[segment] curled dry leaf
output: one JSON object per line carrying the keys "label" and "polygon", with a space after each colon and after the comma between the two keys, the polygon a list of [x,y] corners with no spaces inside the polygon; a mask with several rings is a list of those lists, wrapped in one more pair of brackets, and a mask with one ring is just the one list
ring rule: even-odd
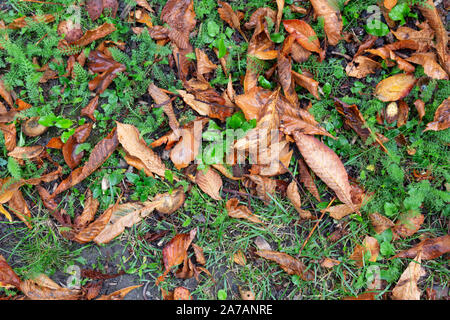
{"label": "curled dry leaf", "polygon": [[30,220],[31,222],[31,212],[20,190],[17,190],[13,195],[10,200],[9,199],[8,205],[13,213],[23,222],[24,222],[27,227],[31,229],[32,227]]}
{"label": "curled dry leaf", "polygon": [[424,73],[431,78],[441,80],[448,80],[449,78],[448,74],[443,70],[441,66],[437,63],[435,54],[431,52],[423,53],[416,53],[418,52],[412,54],[409,58],[405,60],[416,64],[422,65],[424,69]]}
{"label": "curled dry leaf", "polygon": [[343,25],[342,19],[338,7],[338,1],[334,0],[311,0],[311,3],[314,9],[316,16],[323,17],[324,21],[324,26],[325,32],[327,36],[329,44],[333,46],[337,45],[337,44],[341,38]]}
{"label": "curled dry leaf", "polygon": [[197,229],[195,228],[188,233],[182,234],[178,234],[171,240],[165,246],[162,251],[164,267],[165,269],[163,275],[158,278],[156,284],[158,285],[165,277],[172,267],[181,264],[187,257],[187,251],[189,247],[196,235]]}
{"label": "curled dry leaf", "polygon": [[239,200],[236,198],[232,198],[227,201],[226,205],[226,209],[228,213],[229,216],[233,218],[245,219],[251,222],[255,223],[259,223],[263,224],[263,222],[255,215],[251,212],[249,208],[243,205],[239,205]]}
{"label": "curled dry leaf", "polygon": [[178,90],[178,92],[182,97],[185,103],[189,105],[193,109],[201,115],[219,119],[223,121],[234,113],[234,108],[218,105],[214,103],[208,103],[204,101],[198,100],[194,95],[187,92],[183,90]]}
{"label": "curled dry leaf", "polygon": [[298,147],[305,161],[315,174],[321,178],[336,194],[339,199],[350,207],[355,209],[351,196],[351,188],[349,183],[348,176],[344,166],[336,153],[324,144],[315,138],[298,132],[294,132],[293,136]]}
{"label": "curled dry leaf", "polygon": [[88,188],[86,199],[84,202],[84,209],[81,215],[77,217],[74,221],[74,224],[75,228],[83,228],[88,224],[94,220],[95,216],[95,215],[100,204],[98,200],[93,197],[92,191]]}
{"label": "curled dry leaf", "polygon": [[127,294],[128,294],[133,290],[142,287],[142,285],[136,285],[134,286],[127,287],[116,291],[110,294],[102,296],[95,300],[123,300]]}
{"label": "curled dry leaf", "polygon": [[418,113],[419,117],[419,124],[422,120],[422,119],[425,114],[425,104],[421,99],[417,99],[414,103],[414,105]]}
{"label": "curled dry leaf", "polygon": [[378,242],[375,238],[368,236],[366,236],[364,240],[362,245],[356,245],[356,246],[352,254],[348,259],[355,260],[356,264],[359,268],[364,266],[364,259],[366,252],[370,252],[370,256],[369,261],[374,262],[375,262],[377,258],[380,251],[380,246]]}
{"label": "curled dry leaf", "polygon": [[39,136],[46,132],[48,129],[48,127],[42,125],[38,122],[40,118],[38,117],[32,117],[25,122],[22,127],[22,130],[24,134],[30,137],[34,137]]}
{"label": "curled dry leaf", "polygon": [[103,93],[117,76],[120,72],[124,72],[126,69],[125,65],[117,62],[111,58],[108,57],[99,51],[95,50],[90,52],[89,57],[89,69],[94,72],[102,72],[93,79],[89,81],[89,90],[93,91],[96,90],[96,93],[99,94]]}
{"label": "curled dry leaf", "polygon": [[54,282],[45,275],[41,274],[40,276],[32,280],[31,279],[22,281],[20,285],[20,289],[29,299],[34,300],[79,300],[81,297],[81,290],[63,288]]}
{"label": "curled dry leaf", "polygon": [[90,134],[92,129],[92,123],[88,123],[81,126],[76,129],[73,135],[69,137],[69,138],[63,146],[62,149],[63,156],[68,166],[72,169],[76,168],[80,164],[82,159],[84,155],[84,151],[77,153],[77,147],[86,141]]}
{"label": "curled dry leaf", "polygon": [[295,83],[308,90],[316,99],[320,100],[320,98],[318,94],[319,82],[308,76],[304,74],[300,74],[294,71],[292,71],[293,78],[295,82]]}
{"label": "curled dry leaf", "polygon": [[235,97],[235,102],[237,106],[241,109],[245,116],[246,120],[257,119],[257,121],[260,117],[261,112],[269,100],[271,92],[260,87],[255,87],[243,94]]}
{"label": "curled dry leaf", "polygon": [[392,291],[392,298],[395,300],[420,300],[420,291],[417,285],[418,280],[426,273],[424,269],[421,265],[421,252],[419,252],[417,256],[410,262],[408,266],[402,274],[394,289]]}
{"label": "curled dry leaf", "polygon": [[358,79],[365,78],[367,75],[375,73],[377,69],[382,68],[380,63],[369,58],[365,56],[359,55],[352,61],[348,64],[345,70],[348,76],[358,78]]}
{"label": "curled dry leaf", "polygon": [[166,169],[164,164],[157,154],[150,149],[142,138],[140,138],[140,134],[137,128],[132,125],[128,124],[123,124],[116,121],[117,127],[117,132],[118,140],[128,154],[139,159],[144,165],[148,170],[160,176],[160,177],[164,177]]}
{"label": "curled dry leaf", "polygon": [[117,133],[115,127],[111,132],[94,147],[92,151],[86,164],[82,167],[80,167],[71,172],[69,176],[64,180],[60,183],[54,192],[51,197],[53,198],[60,193],[72,187],[80,182],[96,170],[105,162],[118,146],[119,142],[117,137]]}
{"label": "curled dry leaf", "polygon": [[287,196],[290,201],[299,214],[301,219],[313,219],[315,218],[309,211],[301,209],[301,198],[299,193],[297,184],[295,181],[291,181],[291,182],[288,186],[286,193]]}
{"label": "curled dry leaf", "polygon": [[22,147],[18,147],[16,146],[13,150],[8,153],[8,156],[18,159],[28,159],[30,160],[39,157],[44,150],[44,148],[45,147],[36,145],[37,146]]}
{"label": "curled dry leaf", "polygon": [[167,215],[171,214],[180,208],[183,204],[185,200],[185,194],[182,187],[175,189],[170,193],[159,194],[155,196],[152,202],[156,203],[155,209],[159,212]]}
{"label": "curled dry leaf", "polygon": [[444,130],[450,127],[450,98],[446,98],[442,103],[437,109],[434,116],[433,122],[428,123],[426,128],[424,132],[429,130],[434,131],[439,131]]}
{"label": "curled dry leaf", "polygon": [[390,228],[394,227],[394,223],[388,218],[376,212],[369,214],[369,218],[374,229],[377,234],[379,234]]}
{"label": "curled dry leaf", "polygon": [[394,256],[393,258],[413,258],[417,256],[420,251],[421,253],[421,258],[424,260],[436,259],[446,253],[450,252],[450,235],[446,235],[440,237],[429,239],[422,240],[422,241],[411,248],[406,250],[402,251]]}
{"label": "curled dry leaf", "polygon": [[245,175],[249,182],[253,183],[255,185],[257,194],[259,198],[263,200],[266,203],[270,203],[271,199],[269,195],[273,196],[275,194],[276,186],[276,181],[267,177],[265,177],[257,175]]}
{"label": "curled dry leaf", "polygon": [[192,300],[192,298],[191,294],[188,289],[187,289],[183,287],[176,287],[173,293],[173,300]]}
{"label": "curled dry leaf", "polygon": [[0,77],[0,96],[7,102],[10,107],[12,107],[14,106],[14,102],[10,92],[7,90],[3,80]]}
{"label": "curled dry leaf", "polygon": [[194,243],[192,243],[192,247],[193,247],[196,259],[196,262],[202,265],[204,265],[206,264],[206,260],[204,256],[203,248]]}
{"label": "curled dry leaf", "polygon": [[0,256],[0,287],[5,288],[13,288],[11,287],[19,288],[21,280],[13,270],[8,264],[5,258],[1,255]]}
{"label": "curled dry leaf", "polygon": [[222,186],[222,180],[220,176],[216,171],[211,168],[207,168],[207,171],[205,172],[202,170],[198,170],[195,179],[195,183],[199,186],[202,191],[206,193],[215,200],[222,200],[220,194],[220,190]]}
{"label": "curled dry leaf", "polygon": [[407,96],[415,84],[416,82],[414,75],[402,73],[387,78],[383,80],[376,86],[375,91],[375,96],[382,101],[387,102],[392,101],[396,101],[402,99]]}
{"label": "curled dry leaf", "polygon": [[315,276],[313,270],[307,270],[306,266],[300,261],[296,259],[285,253],[275,251],[267,250],[260,250],[255,253],[264,258],[275,262],[280,265],[280,267],[290,275],[299,275],[302,279],[306,281],[310,281],[314,280]]}

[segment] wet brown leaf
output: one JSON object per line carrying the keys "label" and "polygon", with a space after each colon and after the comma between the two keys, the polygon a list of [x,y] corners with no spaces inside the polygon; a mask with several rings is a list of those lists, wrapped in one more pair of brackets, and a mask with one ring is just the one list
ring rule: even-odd
{"label": "wet brown leaf", "polygon": [[78,300],[81,298],[81,294],[80,290],[71,289],[63,288],[54,282],[45,275],[41,274],[40,276],[32,280],[31,279],[22,281],[20,285],[20,289],[29,299],[34,300]]}
{"label": "wet brown leaf", "polygon": [[7,102],[10,107],[14,107],[14,102],[10,92],[7,90],[3,80],[0,77],[0,96]]}
{"label": "wet brown leaf", "polygon": [[264,201],[265,203],[269,203],[271,200],[270,195],[274,196],[276,187],[276,181],[268,177],[264,177],[256,175],[245,175],[246,178],[250,181],[256,186],[256,190],[258,197]]}
{"label": "wet brown leaf", "polygon": [[29,119],[22,125],[22,130],[24,134],[30,137],[34,137],[39,136],[46,132],[49,128],[42,125],[38,122],[40,118],[38,117],[33,117]]}
{"label": "wet brown leaf", "polygon": [[5,288],[20,288],[20,284],[21,280],[13,270],[8,264],[5,258],[1,255],[0,256],[0,287]]}
{"label": "wet brown leaf", "polygon": [[303,183],[307,190],[320,202],[321,202],[320,196],[317,188],[305,162],[304,163],[303,159],[299,158],[298,160],[299,168],[300,182]]}
{"label": "wet brown leaf", "polygon": [[100,204],[98,200],[93,197],[92,192],[89,188],[84,202],[84,209],[81,215],[77,217],[74,221],[74,226],[77,228],[83,228],[88,224],[94,220],[95,216],[95,215]]}
{"label": "wet brown leaf", "polygon": [[211,168],[208,168],[206,172],[202,170],[198,170],[195,179],[195,183],[199,186],[202,191],[206,193],[215,200],[222,200],[220,194],[220,190],[222,186],[222,180],[219,174]]}
{"label": "wet brown leaf", "polygon": [[296,41],[304,48],[309,51],[318,53],[320,57],[320,62],[325,58],[325,52],[320,48],[320,43],[316,34],[312,28],[309,24],[302,20],[293,19],[291,20],[284,20],[283,24],[287,32],[295,37]]}
{"label": "wet brown leaf", "polygon": [[391,101],[396,101],[401,99],[407,96],[417,81],[413,75],[409,74],[402,73],[387,78],[378,83],[375,89],[375,96],[382,101],[386,102]]}
{"label": "wet brown leaf", "polygon": [[6,124],[0,123],[0,130],[2,131],[5,142],[5,146],[7,151],[11,151],[15,149],[16,147],[16,128],[14,123],[8,124]]}
{"label": "wet brown leaf", "polygon": [[240,12],[234,12],[231,6],[227,3],[219,0],[218,4],[222,6],[217,9],[221,19],[227,23],[231,27],[239,31],[239,32],[248,43],[248,39],[242,31],[240,27],[240,20],[243,18],[244,14]]}
{"label": "wet brown leaf", "polygon": [[430,239],[426,239],[415,245],[412,248],[402,251],[394,256],[393,258],[413,258],[417,256],[420,251],[421,253],[421,258],[424,260],[436,259],[446,253],[450,252],[450,235],[447,235],[439,237]]}
{"label": "wet brown leaf", "polygon": [[341,262],[337,260],[329,258],[324,258],[321,262],[320,264],[322,267],[330,269],[337,265],[339,265]]}
{"label": "wet brown leaf", "polygon": [[233,260],[235,263],[239,265],[244,266],[247,264],[247,260],[244,254],[241,250],[238,250],[233,256]]}
{"label": "wet brown leaf", "polygon": [[228,213],[229,216],[233,218],[244,219],[254,223],[259,223],[263,224],[263,223],[257,216],[253,214],[249,208],[243,205],[239,205],[239,200],[236,198],[232,198],[227,201],[226,205],[226,209]]}
{"label": "wet brown leaf", "polygon": [[267,103],[271,94],[271,92],[260,87],[255,87],[250,90],[244,94],[236,96],[235,101],[236,105],[242,110],[245,116],[246,120],[256,119],[259,120],[261,111]]}
{"label": "wet brown leaf", "polygon": [[394,223],[388,218],[376,212],[369,214],[369,218],[374,229],[377,234],[379,234],[390,228],[394,227]]}
{"label": "wet brown leaf", "polygon": [[13,213],[23,222],[24,222],[27,227],[31,229],[32,228],[31,221],[31,212],[20,190],[18,190],[14,192],[14,193],[10,200],[9,199],[8,205],[10,208],[12,213]]}
{"label": "wet brown leaf", "polygon": [[64,40],[65,40],[70,44],[76,41],[82,37],[83,36],[83,32],[80,24],[69,19],[60,22],[57,30],[59,35],[62,36],[64,35]]}
{"label": "wet brown leaf", "polygon": [[170,100],[169,96],[165,93],[159,88],[157,87],[152,83],[148,86],[148,91],[155,103],[159,105],[164,104],[163,106],[163,110],[164,112],[167,116],[169,120],[169,125],[172,130],[177,133],[179,129],[180,125],[177,119],[173,110],[172,102]]}
{"label": "wet brown leaf", "polygon": [[434,116],[433,122],[428,123],[426,128],[424,132],[429,130],[434,131],[439,131],[444,130],[450,127],[450,98],[445,99],[442,103],[437,109]]}
{"label": "wet brown leaf", "polygon": [[307,76],[303,74],[300,74],[292,70],[292,74],[295,81],[295,83],[308,90],[316,99],[320,100],[320,98],[318,94],[319,82],[310,77]]}
{"label": "wet brown leaf", "polygon": [[89,44],[110,34],[116,30],[115,25],[111,23],[105,23],[95,29],[89,30],[79,39],[75,41],[72,45],[82,47],[86,46]]}
{"label": "wet brown leaf", "polygon": [[84,151],[77,153],[77,147],[86,141],[90,134],[92,129],[92,123],[88,123],[81,126],[76,129],[73,135],[69,137],[69,138],[63,146],[62,149],[63,156],[67,165],[72,169],[76,168],[80,164],[83,157],[85,153]]}
{"label": "wet brown leaf", "polygon": [[389,11],[390,10],[397,4],[397,0],[384,0],[383,2],[385,9],[386,7]]}
{"label": "wet brown leaf", "polygon": [[421,253],[419,252],[417,256],[409,264],[401,276],[396,285],[392,291],[392,298],[395,300],[420,300],[421,293],[417,285],[419,278],[425,275],[425,271],[421,264]]}
{"label": "wet brown leaf", "polygon": [[170,158],[173,163],[178,170],[186,167],[197,157],[201,143],[201,134],[203,126],[203,120],[198,120],[196,125],[189,126],[181,130],[181,139],[170,152]]}
{"label": "wet brown leaf", "polygon": [[341,16],[338,7],[338,1],[334,0],[311,0],[311,3],[314,8],[315,14],[319,17],[323,17],[324,21],[324,28],[328,39],[328,43],[333,46],[337,45],[342,36],[342,32],[343,24]]}
{"label": "wet brown leaf", "polygon": [[315,278],[313,270],[306,270],[306,266],[300,261],[296,259],[285,253],[275,251],[265,250],[260,250],[255,253],[259,256],[264,258],[275,262],[280,265],[280,267],[290,275],[299,275],[303,280],[307,281],[311,281]]}
{"label": "wet brown leaf", "polygon": [[414,106],[415,106],[419,116],[419,121],[420,123],[422,119],[425,114],[425,103],[420,99],[419,99],[414,102]]}
{"label": "wet brown leaf", "polygon": [[94,112],[97,108],[99,100],[99,96],[97,94],[95,97],[91,99],[87,105],[81,110],[81,116],[85,116],[89,117],[92,121],[96,122],[96,120],[94,116]]}
{"label": "wet brown leaf", "polygon": [[118,146],[119,142],[117,137],[117,133],[115,127],[111,132],[94,147],[91,153],[87,162],[83,167],[80,167],[71,172],[69,176],[59,184],[57,188],[52,195],[53,198],[60,193],[72,187],[80,182],[96,170],[105,162]]}
{"label": "wet brown leaf", "polygon": [[172,267],[181,264],[187,257],[187,251],[189,247],[196,235],[197,229],[195,228],[188,233],[182,234],[178,234],[170,241],[166,245],[162,250],[164,267],[165,269],[163,275],[158,278],[156,284],[158,285],[165,277],[168,273]]}
{"label": "wet brown leaf", "polygon": [[86,3],[86,9],[88,13],[91,20],[94,21],[99,18],[102,13],[103,9],[103,0],[87,0]]}
{"label": "wet brown leaf", "polygon": [[202,265],[204,265],[206,264],[206,260],[204,256],[203,248],[202,248],[194,243],[192,243],[192,247],[193,247],[196,259],[196,262]]}

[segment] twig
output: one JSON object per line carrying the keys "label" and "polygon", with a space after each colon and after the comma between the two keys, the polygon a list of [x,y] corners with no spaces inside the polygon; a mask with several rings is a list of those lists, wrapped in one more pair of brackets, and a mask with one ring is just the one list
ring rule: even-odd
{"label": "twig", "polygon": [[330,52],[334,55],[341,56],[350,61],[354,59],[350,56],[349,55],[334,51]]}
{"label": "twig", "polygon": [[314,226],[312,230],[310,232],[307,238],[303,244],[299,252],[299,256],[300,256],[303,249],[309,240],[315,230],[322,219],[327,209],[329,208],[336,198],[334,197],[330,202],[327,207],[327,208],[323,210],[322,214],[317,222]]}
{"label": "twig", "polygon": [[254,198],[259,199],[259,197],[252,195],[251,194],[238,191],[224,188],[221,190],[225,192],[231,193],[240,194],[238,195],[249,197],[249,196]]}

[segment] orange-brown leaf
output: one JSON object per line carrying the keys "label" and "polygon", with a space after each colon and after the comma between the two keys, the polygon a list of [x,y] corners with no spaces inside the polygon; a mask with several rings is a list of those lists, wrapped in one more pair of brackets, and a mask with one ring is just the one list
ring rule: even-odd
{"label": "orange-brown leaf", "polygon": [[290,275],[297,275],[301,276],[303,280],[308,281],[314,280],[315,276],[313,270],[306,270],[306,266],[300,261],[296,259],[285,253],[275,251],[267,250],[260,250],[255,253],[264,258],[275,262],[280,265],[280,267]]}

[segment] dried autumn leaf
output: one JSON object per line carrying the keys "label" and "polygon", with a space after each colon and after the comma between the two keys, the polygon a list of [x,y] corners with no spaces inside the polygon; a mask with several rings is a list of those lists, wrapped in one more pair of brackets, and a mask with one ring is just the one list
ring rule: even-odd
{"label": "dried autumn leaf", "polygon": [[420,30],[416,30],[405,26],[401,26],[395,31],[391,31],[398,40],[410,40],[418,44],[418,52],[426,52],[430,47],[434,46],[433,44],[434,32],[426,22],[422,22],[424,23],[419,24]]}
{"label": "dried autumn leaf", "polygon": [[436,259],[446,253],[450,252],[450,235],[447,235],[439,237],[430,239],[426,239],[415,245],[411,249],[404,250],[394,256],[393,258],[413,258],[418,255],[419,252],[421,252],[421,258],[424,260]]}
{"label": "dried autumn leaf", "polygon": [[324,21],[324,26],[325,32],[327,36],[329,44],[333,46],[337,45],[341,38],[343,25],[342,19],[338,8],[338,4],[336,0],[311,0],[311,3],[314,9],[316,16],[323,17]]}
{"label": "dried autumn leaf", "polygon": [[236,198],[232,198],[227,201],[226,205],[226,209],[228,213],[229,216],[233,218],[245,219],[251,222],[256,223],[263,223],[258,217],[251,212],[249,208],[243,205],[239,205],[239,200]]}
{"label": "dried autumn leaf", "polygon": [[95,300],[122,300],[124,299],[126,295],[128,295],[131,291],[140,287],[142,287],[142,285],[137,285],[133,286],[127,287],[116,291],[110,294],[102,296]]}
{"label": "dried autumn leaf", "polygon": [[322,267],[330,269],[337,265],[339,265],[341,262],[337,260],[329,258],[324,258],[321,262],[320,264]]}
{"label": "dried autumn leaf", "polygon": [[115,18],[118,8],[118,0],[103,0],[103,14],[106,16],[110,16],[114,18]]}
{"label": "dried autumn leaf", "polygon": [[199,77],[204,79],[202,75],[207,74],[213,71],[217,68],[217,67],[218,66],[211,62],[207,55],[201,50],[197,48],[195,48],[195,52],[197,61],[197,74]]}
{"label": "dried autumn leaf", "polygon": [[256,185],[256,191],[257,193],[259,198],[263,200],[264,202],[268,203],[272,200],[271,199],[269,195],[274,195],[275,193],[276,185],[276,181],[267,177],[264,177],[256,175],[245,175],[246,178],[250,181]]}
{"label": "dried autumn leaf", "polygon": [[89,81],[89,90],[93,91],[96,90],[96,93],[99,94],[103,93],[112,82],[116,78],[120,72],[124,72],[126,69],[126,65],[119,63],[105,55],[99,51],[95,50],[90,52],[89,57],[89,69],[95,73],[100,72],[95,78]]}
{"label": "dried autumn leaf", "polygon": [[241,250],[238,250],[233,256],[233,260],[235,263],[239,265],[244,266],[247,264],[247,260],[244,254]]}
{"label": "dried autumn leaf", "polygon": [[91,99],[87,105],[81,110],[81,116],[86,116],[90,118],[91,120],[95,122],[96,120],[94,116],[94,112],[96,109],[98,105],[99,100],[99,96],[97,95],[92,99]]}
{"label": "dried autumn leaf", "polygon": [[198,121],[194,121],[191,126],[186,127],[181,130],[181,139],[170,152],[170,158],[173,163],[177,169],[181,169],[186,167],[197,157],[201,143],[201,134],[204,120],[200,120]]}
{"label": "dried autumn leaf", "polygon": [[294,207],[300,215],[301,220],[302,219],[314,219],[314,217],[309,211],[301,209],[301,198],[299,193],[297,184],[295,181],[291,181],[287,189],[286,194],[288,198]]}
{"label": "dried autumn leaf", "polygon": [[358,79],[365,78],[367,75],[375,73],[377,69],[381,69],[381,64],[365,56],[359,55],[350,62],[345,69],[348,76],[358,78]]}
{"label": "dried autumn leaf", "polygon": [[434,116],[433,122],[428,123],[426,128],[424,132],[429,130],[434,131],[439,131],[444,130],[450,127],[450,98],[445,99],[442,103],[437,109]]}
{"label": "dried autumn leaf", "polygon": [[43,15],[36,15],[32,17],[30,17],[24,16],[16,19],[7,26],[8,29],[20,29],[25,27],[28,26],[28,19],[32,19],[34,22],[43,23],[49,23],[54,21],[55,17],[51,14],[45,14]]}
{"label": "dried autumn leaf", "polygon": [[409,58],[405,60],[416,64],[422,65],[424,69],[424,73],[431,78],[441,80],[448,80],[449,78],[448,74],[442,68],[436,61],[436,57],[434,53],[430,52],[424,53],[416,53],[418,52],[412,54]]}
{"label": "dried autumn leaf", "polygon": [[193,109],[201,115],[219,119],[223,121],[234,113],[234,108],[231,108],[223,106],[219,106],[214,103],[208,103],[204,101],[198,100],[194,95],[187,92],[183,90],[178,90],[178,92],[182,97],[185,103],[189,105]]}
{"label": "dried autumn leaf", "polygon": [[291,20],[284,20],[283,24],[287,32],[295,37],[296,41],[304,48],[309,51],[318,53],[320,57],[320,62],[325,58],[325,52],[320,48],[320,43],[316,34],[312,28],[309,24],[302,20],[293,19]]}
{"label": "dried autumn leaf", "polygon": [[88,45],[89,44],[110,34],[116,30],[115,25],[111,23],[105,23],[95,29],[89,30],[79,39],[75,41],[72,45],[75,46],[83,47]]}
{"label": "dried autumn leaf", "polygon": [[31,229],[32,227],[31,222],[30,224],[31,218],[31,212],[20,190],[16,190],[10,200],[8,201],[8,205],[13,213],[23,222],[24,222],[27,227]]}
{"label": "dried autumn leaf", "polygon": [[277,69],[280,83],[283,89],[285,95],[287,99],[292,105],[297,106],[299,101],[297,94],[295,90],[295,86],[294,82],[292,78],[292,68],[290,59],[283,54],[279,53],[277,64]]}
{"label": "dried autumn leaf", "polygon": [[8,156],[18,159],[28,159],[30,160],[39,157],[44,150],[44,148],[45,147],[36,145],[37,146],[23,147],[18,147],[16,146],[13,150],[8,153]]}
{"label": "dried autumn leaf", "polygon": [[320,196],[317,188],[305,162],[304,163],[303,159],[299,158],[298,160],[299,168],[300,182],[303,183],[307,190],[320,202],[321,202]]}
{"label": "dried autumn leaf", "polygon": [[89,188],[84,203],[84,209],[81,215],[75,218],[74,222],[74,226],[77,228],[83,228],[89,223],[94,220],[95,216],[95,215],[100,204],[98,200],[93,197],[92,192]]}
{"label": "dried autumn leaf", "polygon": [[128,154],[141,160],[142,162],[148,170],[160,176],[160,177],[164,177],[166,169],[164,164],[157,154],[150,149],[142,138],[140,138],[140,134],[137,128],[132,125],[128,124],[123,124],[116,121],[117,127],[117,133],[118,139],[120,143]]}
{"label": "dried autumn leaf", "polygon": [[388,218],[376,212],[369,214],[369,218],[374,229],[377,234],[379,234],[390,228],[394,227],[394,223]]}
{"label": "dried autumn leaf", "polygon": [[5,143],[5,146],[7,151],[11,151],[15,149],[16,145],[16,128],[14,123],[8,124],[6,124],[0,123],[0,130],[2,131]]}
{"label": "dried autumn leaf", "polygon": [[5,288],[10,288],[14,287],[19,288],[21,280],[13,270],[8,264],[5,258],[1,255],[0,256],[0,287]]}
{"label": "dried autumn leaf", "polygon": [[316,99],[320,100],[320,98],[318,94],[319,82],[310,77],[307,76],[303,74],[300,74],[292,70],[292,74],[295,81],[295,83],[308,90]]}
{"label": "dried autumn leaf", "polygon": [[248,290],[243,290],[240,286],[239,288],[239,292],[241,296],[242,300],[256,300],[255,295],[252,291]]}
{"label": "dried autumn leaf", "polygon": [[313,270],[306,270],[306,266],[300,261],[296,259],[285,253],[275,251],[267,250],[260,250],[255,253],[259,256],[264,258],[275,262],[280,265],[280,267],[290,275],[299,275],[302,279],[306,281],[310,281],[314,280],[315,276]]}
{"label": "dried autumn leaf", "polygon": [[222,200],[220,194],[220,190],[222,186],[222,180],[220,176],[217,172],[210,168],[209,167],[205,173],[203,170],[198,170],[195,179],[195,183],[199,186],[202,191],[206,193],[215,200]]}
{"label": "dried autumn leaf", "polygon": [[176,287],[173,293],[173,300],[192,300],[192,298],[191,294],[188,289],[187,289],[183,287]]}
{"label": "dried autumn leaf", "polygon": [[393,240],[400,238],[404,238],[409,237],[417,232],[424,221],[424,215],[420,214],[408,213],[402,213],[399,217],[395,225],[392,229],[393,233]]}
{"label": "dried autumn leaf", "polygon": [[34,300],[78,300],[81,298],[81,294],[80,290],[63,288],[54,282],[45,275],[41,274],[40,276],[32,280],[30,279],[20,282],[20,289],[29,299]]}
{"label": "dried autumn leaf", "polygon": [[386,102],[399,100],[407,96],[415,84],[416,82],[414,75],[402,73],[387,78],[378,83],[375,89],[375,96],[382,101]]}
{"label": "dried autumn leaf", "polygon": [[86,3],[86,9],[88,13],[91,20],[94,21],[99,18],[102,13],[103,9],[103,0],[87,0]]}
{"label": "dried autumn leaf", "polygon": [[294,132],[293,135],[296,143],[305,161],[315,174],[321,178],[336,194],[339,199],[344,203],[353,208],[355,207],[352,201],[351,194],[351,188],[349,183],[348,176],[344,166],[336,153],[324,144],[315,138],[298,132]]}
{"label": "dried autumn leaf", "polygon": [[244,33],[242,31],[240,27],[240,21],[244,15],[239,13],[240,12],[235,13],[230,5],[227,3],[219,0],[218,3],[223,7],[221,7],[217,9],[221,19],[227,23],[231,27],[238,30],[241,35],[242,35],[246,42],[248,42],[248,40]]}
{"label": "dried autumn leaf", "polygon": [[171,102],[169,96],[165,93],[159,88],[157,87],[152,83],[151,83],[148,88],[148,92],[152,97],[156,104],[160,105],[163,104],[163,110],[164,112],[167,116],[169,120],[169,125],[173,132],[177,133],[179,129],[180,126],[178,121],[173,110],[173,107]]}
{"label": "dried autumn leaf", "polygon": [[364,265],[364,259],[366,252],[370,252],[371,255],[368,261],[375,262],[377,258],[380,251],[380,246],[378,242],[375,238],[368,236],[366,236],[364,240],[362,245],[356,245],[352,255],[348,258],[356,261],[356,266],[361,267],[365,266]]}
{"label": "dried autumn leaf", "polygon": [[195,228],[188,233],[182,234],[178,234],[171,240],[170,240],[162,250],[163,260],[165,270],[162,276],[159,277],[156,284],[158,285],[160,281],[164,280],[165,277],[172,267],[181,264],[187,257],[187,251],[189,247],[196,235],[197,229]]}
{"label": "dried autumn leaf", "polygon": [[421,252],[419,252],[412,262],[410,262],[408,266],[402,274],[396,285],[392,291],[392,298],[395,300],[420,300],[420,291],[417,285],[419,278],[425,275],[425,271],[421,264]]}
{"label": "dried autumn leaf", "polygon": [[341,300],[375,300],[376,293],[372,292],[366,292],[354,297],[346,297]]}
{"label": "dried autumn leaf", "polygon": [[87,162],[83,167],[80,167],[71,172],[71,174],[64,180],[60,183],[52,195],[52,198],[64,191],[79,183],[96,170],[105,162],[118,146],[119,142],[117,137],[117,133],[115,127],[111,132],[94,147],[91,153]]}
{"label": "dried autumn leaf", "polygon": [[237,106],[241,109],[245,116],[246,120],[257,119],[257,121],[260,117],[261,110],[262,110],[269,100],[271,92],[260,87],[255,87],[243,94],[235,97],[235,102]]}
{"label": "dried autumn leaf", "polygon": [[422,120],[422,119],[425,114],[425,104],[422,99],[418,99],[414,102],[414,106],[415,106],[419,116],[419,124]]}
{"label": "dried autumn leaf", "polygon": [[448,74],[450,74],[450,56],[448,50],[448,34],[446,29],[434,4],[433,0],[427,0],[426,3],[420,4],[419,8],[422,14],[426,19],[428,23],[434,31],[436,36],[436,50],[438,54],[441,66],[443,67]]}
{"label": "dried autumn leaf", "polygon": [[390,10],[397,4],[397,0],[384,0],[383,2],[385,9],[386,7],[389,11]]}
{"label": "dried autumn leaf", "polygon": [[14,106],[14,102],[10,92],[7,90],[5,86],[4,82],[0,77],[0,96],[7,102],[10,107],[12,107]]}

